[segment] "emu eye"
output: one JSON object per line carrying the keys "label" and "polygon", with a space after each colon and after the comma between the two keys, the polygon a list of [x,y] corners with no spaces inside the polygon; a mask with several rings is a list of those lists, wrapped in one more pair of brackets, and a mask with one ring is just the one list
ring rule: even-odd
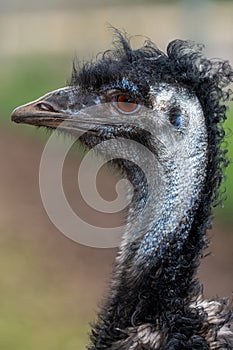
{"label": "emu eye", "polygon": [[112,100],[115,107],[122,113],[126,114],[130,114],[136,112],[140,109],[141,106],[133,99],[126,94],[118,94],[120,95],[115,95]]}

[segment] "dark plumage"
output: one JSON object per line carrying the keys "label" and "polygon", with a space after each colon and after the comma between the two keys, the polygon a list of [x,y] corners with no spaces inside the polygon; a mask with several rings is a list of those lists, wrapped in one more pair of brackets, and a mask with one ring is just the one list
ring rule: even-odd
{"label": "dark plumage", "polygon": [[[36,101],[16,109],[12,116],[13,121],[55,128],[63,121],[62,130],[75,134],[79,130],[85,131],[80,141],[90,148],[105,140],[116,139],[133,140],[149,149],[149,157],[143,147],[136,150],[137,157],[153,168],[147,179],[142,169],[127,158],[135,151],[125,148],[125,158],[113,160],[134,186],[134,196],[128,212],[127,224],[114,271],[110,292],[92,332],[90,349],[132,350],[233,349],[233,334],[231,330],[233,315],[228,299],[204,300],[200,283],[196,278],[196,271],[207,244],[205,233],[212,223],[211,207],[218,202],[220,186],[223,178],[223,170],[227,164],[226,151],[220,146],[224,137],[223,123],[226,117],[226,102],[230,99],[231,91],[225,89],[233,82],[233,70],[227,61],[206,59],[202,53],[203,47],[190,41],[175,40],[168,45],[167,54],[162,53],[149,39],[139,50],[132,50],[128,39],[117,31],[113,50],[106,51],[96,62],[90,62],[81,67],[74,65],[72,77],[68,87],[48,94]],[[114,147],[108,151],[114,155]],[[95,106],[95,116],[91,111]]]}

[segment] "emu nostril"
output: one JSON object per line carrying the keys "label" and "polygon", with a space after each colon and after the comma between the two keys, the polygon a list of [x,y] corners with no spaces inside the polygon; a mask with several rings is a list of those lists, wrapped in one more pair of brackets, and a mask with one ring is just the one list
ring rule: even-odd
{"label": "emu nostril", "polygon": [[52,112],[56,112],[52,105],[49,104],[45,102],[41,102],[37,104],[36,107],[41,110],[43,111]]}

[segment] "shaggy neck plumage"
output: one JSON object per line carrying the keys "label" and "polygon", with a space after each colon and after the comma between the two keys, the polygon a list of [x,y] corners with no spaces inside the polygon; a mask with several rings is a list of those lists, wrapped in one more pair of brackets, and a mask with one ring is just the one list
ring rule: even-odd
{"label": "shaggy neck plumage", "polygon": [[[100,316],[100,321],[93,332],[94,349],[102,349],[104,345],[123,339],[125,335],[124,330],[133,326],[138,326],[149,323],[156,324],[161,321],[166,326],[168,314],[174,314],[195,297],[199,293],[198,284],[194,281],[194,277],[200,255],[205,244],[204,236],[205,224],[201,227],[196,224],[203,200],[202,196],[205,179],[206,160],[206,150],[202,144],[201,150],[192,157],[184,159],[182,169],[179,161],[169,159],[163,163],[157,162],[155,166],[161,182],[153,171],[154,176],[151,180],[153,191],[148,191],[148,182],[142,170],[126,161],[120,160],[120,166],[134,187],[134,197],[129,211],[126,232],[123,238],[114,273],[110,298],[107,302],[105,308]],[[191,317],[190,310],[183,310],[183,315],[187,315],[187,320]],[[113,326],[115,330],[111,336],[111,342],[108,337]],[[189,162],[196,164],[190,171]],[[200,327],[197,321],[196,328]]]}

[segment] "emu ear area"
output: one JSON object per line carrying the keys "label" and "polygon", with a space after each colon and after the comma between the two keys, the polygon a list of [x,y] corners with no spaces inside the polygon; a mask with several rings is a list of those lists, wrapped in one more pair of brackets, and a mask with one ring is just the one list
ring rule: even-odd
{"label": "emu ear area", "polygon": [[233,70],[229,62],[229,61],[218,59],[207,59],[202,53],[204,46],[191,41],[174,40],[167,47],[168,60],[170,61],[170,65],[171,73],[178,83],[184,84],[193,93],[197,96],[202,106],[207,123],[207,127],[211,123],[217,124],[223,122],[226,118],[226,107],[225,102],[233,100],[233,93],[231,89],[225,89],[233,83]]}

